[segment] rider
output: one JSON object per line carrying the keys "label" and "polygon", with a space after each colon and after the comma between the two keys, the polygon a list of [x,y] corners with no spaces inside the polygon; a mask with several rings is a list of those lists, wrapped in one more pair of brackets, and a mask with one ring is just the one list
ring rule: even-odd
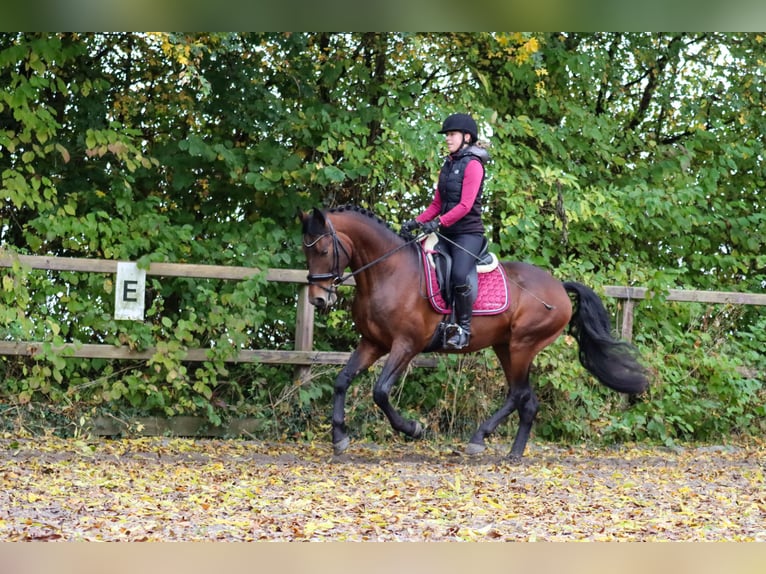
{"label": "rider", "polygon": [[469,114],[457,113],[446,117],[439,133],[445,135],[449,155],[445,158],[431,204],[413,220],[409,220],[402,225],[402,231],[408,233],[419,227],[428,234],[437,230],[447,240],[440,243],[440,248],[448,252],[452,259],[450,282],[452,289],[452,300],[456,324],[448,327],[446,348],[461,349],[468,345],[470,337],[473,296],[467,278],[476,263],[476,258],[482,247],[485,231],[481,215],[481,200],[485,175],[484,164],[490,159],[487,151],[477,146],[478,134],[477,124]]}

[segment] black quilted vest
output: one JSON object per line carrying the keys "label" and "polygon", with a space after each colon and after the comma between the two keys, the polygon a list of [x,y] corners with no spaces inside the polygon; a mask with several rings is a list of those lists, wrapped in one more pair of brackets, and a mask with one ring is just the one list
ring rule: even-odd
{"label": "black quilted vest", "polygon": [[[460,201],[464,174],[466,167],[471,160],[477,159],[484,164],[488,158],[487,152],[472,145],[446,158],[439,175],[438,187],[442,206],[441,211],[442,215],[454,208]],[[441,232],[446,236],[466,233],[485,233],[481,215],[482,198],[484,178],[482,180],[476,199],[470,211],[460,220],[450,227],[445,229]]]}

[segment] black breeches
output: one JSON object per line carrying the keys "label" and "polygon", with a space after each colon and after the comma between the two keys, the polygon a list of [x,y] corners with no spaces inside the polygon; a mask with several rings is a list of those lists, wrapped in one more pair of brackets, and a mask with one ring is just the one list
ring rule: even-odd
{"label": "black breeches", "polygon": [[[440,248],[448,250],[452,259],[451,284],[453,287],[467,284],[467,277],[475,266],[477,261],[476,257],[481,249],[483,242],[483,235],[479,234],[462,234],[448,237],[449,241],[442,241]],[[454,243],[458,245],[453,245],[450,241]]]}

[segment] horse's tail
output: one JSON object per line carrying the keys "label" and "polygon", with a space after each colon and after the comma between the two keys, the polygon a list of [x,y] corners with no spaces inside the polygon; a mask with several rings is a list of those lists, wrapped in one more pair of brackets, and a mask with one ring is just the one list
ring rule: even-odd
{"label": "horse's tail", "polygon": [[579,359],[583,366],[603,384],[616,391],[631,394],[639,394],[647,388],[649,383],[646,370],[639,362],[637,349],[628,342],[615,339],[611,333],[611,327],[608,314],[600,298],[591,288],[576,282],[563,282],[564,289],[575,295],[574,311],[569,324],[570,333],[579,342]]}

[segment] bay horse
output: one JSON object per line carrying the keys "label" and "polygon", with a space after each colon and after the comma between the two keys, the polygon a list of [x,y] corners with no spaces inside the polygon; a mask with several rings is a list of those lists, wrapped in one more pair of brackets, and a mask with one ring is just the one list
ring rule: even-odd
{"label": "bay horse", "polygon": [[[609,317],[600,298],[591,288],[573,281],[561,282],[541,268],[524,262],[501,262],[507,281],[510,304],[501,314],[473,317],[469,347],[446,351],[433,343],[444,316],[435,311],[425,294],[423,284],[424,269],[420,249],[413,239],[408,241],[393,231],[390,226],[370,211],[354,206],[343,206],[338,208],[299,213],[303,236],[303,250],[308,264],[309,302],[319,309],[326,309],[337,300],[336,287],[353,276],[356,284],[351,316],[362,339],[335,380],[332,419],[332,440],[335,455],[342,453],[351,445],[344,418],[346,394],[353,379],[387,354],[381,373],[373,387],[373,400],[387,417],[393,429],[415,439],[422,438],[425,428],[417,421],[404,419],[388,400],[391,390],[414,357],[423,351],[468,353],[492,346],[507,379],[507,394],[501,407],[475,431],[466,448],[467,454],[478,454],[486,448],[485,440],[514,410],[519,412],[518,430],[508,457],[519,461],[523,455],[538,408],[538,401],[530,383],[530,370],[535,356],[559,337],[567,326],[579,345],[578,356],[581,363],[599,382],[616,391],[632,395],[642,393],[648,386],[647,373],[639,361],[635,347],[612,336]],[[352,270],[350,274],[343,276],[345,268]]]}

